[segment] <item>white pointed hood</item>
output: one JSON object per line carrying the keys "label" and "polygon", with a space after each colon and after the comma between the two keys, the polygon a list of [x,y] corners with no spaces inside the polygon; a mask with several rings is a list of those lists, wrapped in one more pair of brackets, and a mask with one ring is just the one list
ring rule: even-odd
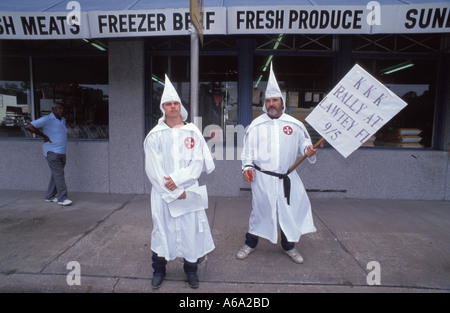
{"label": "white pointed hood", "polygon": [[162,118],[159,119],[159,122],[164,122],[165,120],[165,113],[163,108],[163,104],[166,102],[171,101],[178,101],[180,104],[181,111],[180,112],[183,122],[187,120],[188,114],[187,110],[186,110],[182,104],[182,102],[177,92],[169,79],[167,75],[165,75],[165,85],[163,93],[161,97],[160,105],[160,109],[163,114]]}
{"label": "white pointed hood", "polygon": [[[272,64],[271,62],[270,68],[270,72],[269,79],[267,85],[265,94],[265,98],[277,97],[281,97],[283,102],[283,113],[285,112],[286,106],[286,102],[282,93],[280,89],[274,73]],[[267,110],[265,104],[263,106],[263,111],[267,114]]]}

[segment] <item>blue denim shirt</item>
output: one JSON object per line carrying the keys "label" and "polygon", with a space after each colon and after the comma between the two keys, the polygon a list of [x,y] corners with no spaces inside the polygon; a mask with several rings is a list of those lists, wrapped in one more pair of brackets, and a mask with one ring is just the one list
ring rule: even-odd
{"label": "blue denim shirt", "polygon": [[57,119],[53,113],[48,115],[31,122],[32,125],[36,128],[42,128],[42,132],[47,135],[50,139],[52,143],[46,141],[43,145],[44,156],[47,157],[47,152],[51,151],[58,154],[66,154],[67,132],[65,122],[65,118],[60,119],[62,120]]}

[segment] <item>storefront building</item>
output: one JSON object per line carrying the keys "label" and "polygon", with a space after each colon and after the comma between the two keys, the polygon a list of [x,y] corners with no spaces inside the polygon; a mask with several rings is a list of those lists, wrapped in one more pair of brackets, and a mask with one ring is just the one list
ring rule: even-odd
{"label": "storefront building", "polygon": [[[199,126],[215,157],[216,171],[200,180],[208,185],[209,194],[217,196],[248,196],[250,185],[242,180],[240,154],[245,127],[262,112],[263,97],[268,76],[268,66],[272,61],[281,89],[286,95],[287,113],[302,121],[355,63],[361,66],[409,104],[347,159],[327,144],[320,148],[316,165],[301,164],[297,169],[311,197],[450,200],[450,1],[398,0],[373,1],[347,0],[335,2],[326,0],[241,1],[205,0],[203,44],[200,48],[198,98],[199,117],[190,120]],[[29,0],[18,3],[0,0],[0,189],[45,190],[50,174],[41,149],[42,141],[24,130],[24,123],[48,114],[54,101],[65,102],[69,140],[67,153],[66,178],[69,192],[149,193],[151,187],[145,173],[142,141],[160,116],[159,101],[163,89],[164,73],[170,77],[186,107],[190,108],[190,56],[189,1],[172,0],[161,3],[147,0],[111,1],[86,1]],[[305,123],[314,142],[321,138],[312,127]],[[72,25],[67,22],[78,17]]]}

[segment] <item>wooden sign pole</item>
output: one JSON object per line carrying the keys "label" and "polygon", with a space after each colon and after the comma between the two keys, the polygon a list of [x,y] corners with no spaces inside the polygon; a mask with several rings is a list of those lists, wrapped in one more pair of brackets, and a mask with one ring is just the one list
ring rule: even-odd
{"label": "wooden sign pole", "polygon": [[[305,158],[306,160],[307,155],[305,154],[288,170],[287,174],[291,173]],[[314,149],[317,149],[319,146],[324,140],[324,138],[322,138],[314,145]]]}

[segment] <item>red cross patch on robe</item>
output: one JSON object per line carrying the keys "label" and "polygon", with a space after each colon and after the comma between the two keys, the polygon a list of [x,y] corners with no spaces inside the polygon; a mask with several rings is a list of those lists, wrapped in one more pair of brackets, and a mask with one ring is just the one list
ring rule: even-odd
{"label": "red cross patch on robe", "polygon": [[289,126],[284,126],[283,131],[286,135],[291,135],[293,133],[293,129]]}
{"label": "red cross patch on robe", "polygon": [[195,144],[195,142],[194,138],[190,137],[187,137],[186,139],[185,137],[184,144],[187,149],[191,149],[194,148]]}

